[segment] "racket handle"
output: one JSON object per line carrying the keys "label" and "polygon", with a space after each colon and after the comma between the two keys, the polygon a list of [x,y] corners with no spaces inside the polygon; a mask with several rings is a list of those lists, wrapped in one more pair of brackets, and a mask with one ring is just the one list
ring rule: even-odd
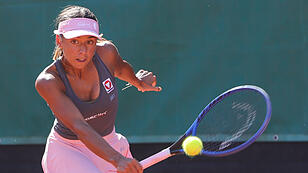
{"label": "racket handle", "polygon": [[143,169],[145,169],[157,163],[170,157],[171,156],[173,155],[170,153],[170,149],[168,148],[165,149],[145,159],[141,161],[140,162],[141,166],[142,164]]}

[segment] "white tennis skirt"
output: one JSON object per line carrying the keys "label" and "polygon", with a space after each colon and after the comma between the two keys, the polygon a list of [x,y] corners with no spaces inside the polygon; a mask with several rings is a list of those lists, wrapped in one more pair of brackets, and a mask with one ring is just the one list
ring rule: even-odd
{"label": "white tennis skirt", "polygon": [[[103,159],[99,157],[91,151],[79,140],[71,140],[61,137],[52,127],[52,129],[47,139],[45,150],[43,157],[41,162],[44,173],[107,173],[116,172],[116,168],[111,164]],[[126,138],[120,134],[116,133],[114,129],[109,135],[103,137],[111,146],[125,157],[132,158],[132,156],[129,148],[129,144]]]}

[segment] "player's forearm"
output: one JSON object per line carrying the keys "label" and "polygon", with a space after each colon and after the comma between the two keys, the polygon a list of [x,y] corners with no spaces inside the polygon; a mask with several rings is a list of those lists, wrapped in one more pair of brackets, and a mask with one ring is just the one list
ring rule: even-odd
{"label": "player's forearm", "polygon": [[129,83],[138,88],[141,84],[141,81],[136,77],[134,71],[132,67],[128,62],[124,61],[123,62],[122,64],[121,62],[121,67],[120,65],[116,71],[115,76],[116,77],[120,79]]}
{"label": "player's forearm", "polygon": [[90,127],[87,125],[81,125],[84,127],[78,127],[78,132],[76,133],[79,139],[94,153],[105,160],[109,162],[116,167],[119,162],[124,156],[123,156],[109,145],[101,136]]}

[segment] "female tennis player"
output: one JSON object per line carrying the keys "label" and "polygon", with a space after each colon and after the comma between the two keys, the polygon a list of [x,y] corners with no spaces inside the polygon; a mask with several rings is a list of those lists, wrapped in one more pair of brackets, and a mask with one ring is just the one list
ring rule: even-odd
{"label": "female tennis player", "polygon": [[133,159],[129,149],[129,145],[125,137],[115,132],[115,119],[118,108],[118,93],[116,85],[115,77],[128,82],[134,86],[140,91],[160,91],[162,87],[156,87],[156,77],[150,72],[143,70],[139,71],[137,76],[135,75],[131,65],[121,58],[114,44],[99,36],[99,28],[98,21],[94,14],[88,9],[80,6],[69,6],[60,12],[56,21],[56,45],[53,56],[54,62],[44,69],[37,78],[35,85],[38,92],[47,103],[55,116],[55,121],[47,140],[45,151],[42,160],[42,166],[45,173],[104,173],[108,172],[131,173],[139,173],[143,172],[142,168],[137,160]]}

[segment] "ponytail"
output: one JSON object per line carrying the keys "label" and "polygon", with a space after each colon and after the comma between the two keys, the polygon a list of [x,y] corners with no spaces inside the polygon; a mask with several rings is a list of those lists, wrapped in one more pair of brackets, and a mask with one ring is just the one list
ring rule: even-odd
{"label": "ponytail", "polygon": [[63,52],[61,48],[57,45],[56,45],[53,52],[53,60],[57,60],[59,57],[63,56]]}

